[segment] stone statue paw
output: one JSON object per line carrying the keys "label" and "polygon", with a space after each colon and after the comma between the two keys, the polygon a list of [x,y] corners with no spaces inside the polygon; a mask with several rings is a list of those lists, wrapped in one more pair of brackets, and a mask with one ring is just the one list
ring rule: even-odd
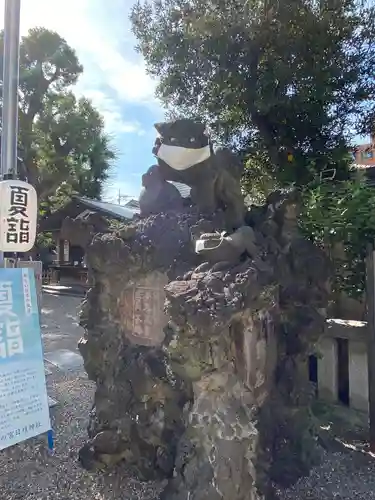
{"label": "stone statue paw", "polygon": [[248,226],[242,226],[233,233],[229,235],[225,232],[221,233],[208,233],[202,234],[195,244],[195,250],[197,254],[203,256],[210,262],[217,262],[224,261],[235,262],[239,260],[242,254],[246,253],[253,258],[257,255],[257,248],[255,244],[255,235],[253,229]]}

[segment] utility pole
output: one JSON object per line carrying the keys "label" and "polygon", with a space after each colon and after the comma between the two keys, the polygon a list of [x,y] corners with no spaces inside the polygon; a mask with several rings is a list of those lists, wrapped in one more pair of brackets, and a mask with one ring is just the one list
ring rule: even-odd
{"label": "utility pole", "polygon": [[[0,180],[4,180],[8,178],[17,176],[17,149],[18,127],[18,88],[19,78],[20,14],[20,0],[5,0],[4,17],[4,41],[3,64],[3,88],[2,99],[3,97],[2,120],[1,149],[0,174]],[[3,253],[0,251],[0,266],[3,262]]]}
{"label": "utility pole", "polygon": [[127,200],[132,197],[126,195],[122,195],[120,189],[118,191],[118,204],[120,205],[122,200]]}
{"label": "utility pole", "polygon": [[368,347],[367,351],[368,361],[368,381],[369,403],[369,444],[371,452],[375,452],[375,256],[374,245],[372,244],[367,246],[366,269],[366,304],[367,326],[367,333]]}
{"label": "utility pole", "polygon": [[3,66],[3,96],[1,151],[1,175],[2,179],[11,176],[17,177],[17,146],[18,124],[18,94],[19,72],[19,53],[20,13],[20,0],[5,0],[4,23],[4,43]]}

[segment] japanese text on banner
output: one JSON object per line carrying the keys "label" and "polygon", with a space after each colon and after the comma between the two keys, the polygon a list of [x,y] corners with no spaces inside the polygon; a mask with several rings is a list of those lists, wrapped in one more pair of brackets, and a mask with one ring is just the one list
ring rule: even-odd
{"label": "japanese text on banner", "polygon": [[29,189],[23,186],[11,185],[10,188],[10,199],[7,222],[8,224],[6,236],[6,243],[19,243],[24,244],[30,242],[30,222],[27,209],[28,205]]}
{"label": "japanese text on banner", "polygon": [[5,359],[24,352],[23,342],[19,318],[13,309],[13,299],[12,282],[0,281],[0,358]]}

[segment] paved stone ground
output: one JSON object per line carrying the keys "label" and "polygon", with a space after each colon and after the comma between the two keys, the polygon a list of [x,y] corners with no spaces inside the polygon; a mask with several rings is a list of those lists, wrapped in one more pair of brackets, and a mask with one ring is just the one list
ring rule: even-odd
{"label": "paved stone ground", "polygon": [[[77,344],[82,332],[77,322],[76,312],[80,302],[79,298],[49,294],[43,295],[42,333],[46,360],[48,394],[58,402],[51,412],[53,427],[55,434],[55,451],[50,455],[44,436],[0,452],[0,500],[152,500],[156,498],[159,488],[157,484],[139,482],[123,465],[110,473],[91,474],[83,470],[77,462],[77,452],[86,439],[87,418],[92,404],[94,387],[85,374],[77,348]],[[350,500],[375,500],[375,460],[359,446],[359,451],[352,451],[341,445],[327,450],[324,454],[324,463],[314,469],[309,477],[301,479],[295,486],[286,491],[278,491],[279,500]],[[348,429],[356,426],[344,423]]]}
{"label": "paved stone ground", "polygon": [[286,491],[279,492],[277,498],[283,500],[375,500],[375,460],[359,452],[353,452],[343,451],[339,452],[327,451],[323,454],[321,465],[313,469],[309,477],[300,479],[296,485]]}
{"label": "paved stone ground", "polygon": [[316,424],[320,426],[322,431],[321,437],[324,443],[324,449],[321,464],[313,469],[308,477],[302,478],[292,487],[286,491],[279,492],[279,498],[283,500],[332,500],[347,500],[351,499],[362,500],[375,500],[375,457],[368,450],[368,422],[367,415],[344,407],[325,404],[321,402],[315,402],[313,409],[316,420]]}
{"label": "paved stone ground", "polygon": [[52,352],[58,349],[68,349],[74,352],[78,353],[77,345],[78,341],[82,334],[82,330],[78,323],[77,314],[80,302],[79,298],[74,297],[49,294],[43,294],[42,313],[41,324],[43,339],[45,353]]}
{"label": "paved stone ground", "polygon": [[87,379],[77,347],[77,343],[82,332],[77,322],[76,313],[81,299],[73,297],[44,294],[41,323],[46,364],[48,393],[58,404],[51,410],[52,424],[55,435],[55,450],[53,454],[49,453],[45,437],[41,437],[13,447],[0,453],[0,500],[7,500],[129,500],[150,500],[155,497],[157,489],[155,485],[141,483],[135,479],[125,467],[121,467],[109,474],[91,474],[83,470],[77,461],[77,452],[86,439],[87,418],[93,401],[93,384]]}

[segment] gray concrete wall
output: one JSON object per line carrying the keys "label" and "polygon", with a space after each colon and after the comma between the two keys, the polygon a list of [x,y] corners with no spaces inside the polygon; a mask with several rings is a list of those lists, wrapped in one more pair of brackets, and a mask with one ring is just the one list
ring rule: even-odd
{"label": "gray concrete wall", "polygon": [[369,398],[368,385],[367,347],[366,343],[362,341],[357,341],[349,340],[349,398],[350,406],[359,410],[368,411]]}
{"label": "gray concrete wall", "polygon": [[318,356],[318,394],[321,399],[332,402],[336,401],[338,392],[338,374],[337,365],[338,361],[337,354],[337,344],[334,339],[328,338],[322,338],[317,346]]}

